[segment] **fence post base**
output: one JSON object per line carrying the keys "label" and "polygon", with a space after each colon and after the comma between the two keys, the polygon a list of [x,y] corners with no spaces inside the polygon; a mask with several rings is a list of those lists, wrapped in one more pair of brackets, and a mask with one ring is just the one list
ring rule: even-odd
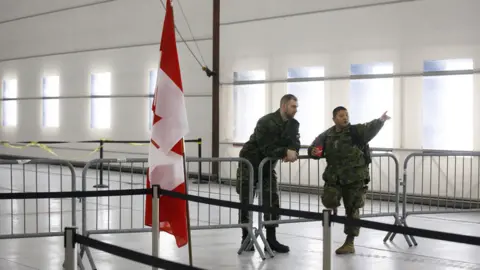
{"label": "fence post base", "polygon": [[322,223],[323,227],[323,270],[331,270],[332,268],[332,249],[331,228],[331,220],[332,210],[328,209],[329,210],[323,210],[323,219]]}
{"label": "fence post base", "polygon": [[[152,197],[152,256],[154,257],[158,257],[159,255],[159,239],[160,235],[159,220],[159,192],[160,186],[158,185],[153,185],[152,188],[153,192]],[[153,267],[152,266],[152,270],[156,270],[159,268]]]}
{"label": "fence post base", "polygon": [[65,230],[64,235],[64,239],[65,257],[64,268],[67,270],[77,270],[77,257],[76,244],[75,237],[77,228],[75,227],[66,227]]}

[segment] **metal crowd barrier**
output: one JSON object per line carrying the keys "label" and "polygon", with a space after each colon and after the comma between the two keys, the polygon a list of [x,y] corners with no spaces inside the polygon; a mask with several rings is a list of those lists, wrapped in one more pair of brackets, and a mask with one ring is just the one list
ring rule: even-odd
{"label": "metal crowd barrier", "polygon": [[[281,190],[277,187],[281,208],[320,213],[324,208],[321,202],[321,192],[323,184],[322,174],[325,166],[323,159],[317,160],[311,159],[306,156],[300,156],[298,161],[294,163],[283,163],[279,161],[276,167],[277,183],[282,183],[286,187]],[[400,196],[399,191],[399,163],[396,157],[389,153],[373,153],[370,168],[370,178],[369,188],[367,192],[367,200],[361,211],[360,218],[381,217],[393,216],[395,225],[403,225],[399,213],[399,200]],[[259,204],[262,205],[265,199],[272,201],[272,180],[273,171],[265,172],[264,167],[268,167],[272,169],[272,163],[276,159],[266,158],[259,164],[258,175],[258,183],[256,183],[256,189],[259,199]],[[281,216],[279,220],[265,220],[262,213],[258,213],[258,229],[255,233],[256,237],[260,236],[266,246],[267,251],[273,256],[273,253],[269,247],[263,234],[262,229],[265,225],[276,224],[306,222],[316,221],[315,220],[303,219],[288,217],[284,220]],[[262,190],[267,187],[270,191],[266,195]],[[387,241],[391,234],[390,232],[385,236],[384,241]],[[344,213],[344,208],[339,208],[338,213]],[[287,184],[284,180],[284,174],[287,174]],[[405,236],[406,241],[410,244],[409,237]],[[314,191],[306,194],[304,192],[309,190]],[[291,169],[297,166],[297,170]],[[291,191],[296,188],[299,191]],[[312,178],[312,171],[315,175]],[[390,240],[394,240],[392,236]],[[264,198],[265,195],[269,196]]]}
{"label": "metal crowd barrier", "polygon": [[[409,215],[439,214],[469,212],[480,212],[480,152],[435,152],[433,153],[412,153],[405,158],[404,163],[402,209],[401,221],[402,225],[407,226],[406,220]],[[413,243],[417,245],[416,239],[412,236],[409,236]]]}
{"label": "metal crowd barrier", "polygon": [[[191,223],[191,230],[217,229],[240,228],[247,229],[250,241],[245,241],[238,250],[238,254],[242,253],[248,245],[255,245],[261,257],[265,260],[265,256],[254,236],[253,219],[253,212],[248,212],[249,217],[249,221],[244,223],[239,223],[239,213],[238,209],[190,202],[190,219],[196,219],[196,223]],[[238,195],[231,187],[234,176],[230,175],[226,177],[222,174],[227,180],[219,181],[215,179],[208,179],[208,183],[200,185],[200,183],[188,185],[188,191],[190,195],[195,195],[201,197],[205,197],[227,201],[240,202],[240,197],[242,193]],[[248,203],[253,204],[254,198],[253,187],[254,168],[250,162],[243,158],[202,158],[186,157],[187,171],[190,163],[208,163],[208,168],[207,175],[211,175],[212,168],[215,162],[220,171],[225,167],[229,168],[230,174],[233,174],[231,168],[236,167],[241,164],[245,164],[248,168],[249,189],[253,192],[249,192]],[[212,217],[212,213],[217,213],[216,217]],[[227,184],[226,188],[223,184]]]}
{"label": "metal crowd barrier", "polygon": [[[349,224],[371,229],[389,232],[397,232],[403,234],[409,234],[427,238],[458,243],[480,246],[480,237],[475,237],[466,235],[447,233],[439,231],[403,227],[376,222],[361,220],[350,220],[340,216],[332,215],[332,210],[324,210],[322,215],[314,213],[302,211],[289,211],[289,215],[300,217],[308,217],[313,220],[322,221],[323,233],[323,257],[322,269],[327,270],[334,268],[332,262],[332,233],[331,229],[332,223],[337,222],[343,224]],[[76,233],[76,227],[66,227],[64,239],[65,270],[76,270],[77,252],[76,248],[77,243],[129,260],[152,266],[152,269],[168,269],[203,270],[200,268],[193,266],[193,261],[190,261],[190,266],[158,258],[158,249],[154,249],[153,247],[158,247],[158,242],[154,243],[158,236],[152,233],[152,256],[132,250],[95,240]],[[159,192],[154,187],[153,195],[157,200],[153,205],[154,207],[158,203],[158,196]],[[213,205],[223,205],[223,201],[219,200],[208,201]],[[199,197],[195,196],[189,196],[183,199],[198,201]],[[171,194],[172,198],[178,196]],[[259,208],[254,208],[256,212]],[[241,204],[239,207],[243,208]],[[156,226],[158,227],[158,220]]]}
{"label": "metal crowd barrier", "polygon": [[[0,200],[0,208],[3,212],[0,225],[0,239],[27,238],[58,236],[63,236],[63,230],[65,226],[76,226],[76,202],[75,198],[61,199],[52,199],[41,199],[29,200],[23,199],[23,202],[14,203],[14,200]],[[0,184],[3,193],[47,192],[70,191],[76,191],[76,177],[74,167],[66,161],[47,159],[34,159],[32,160],[0,160],[0,175],[2,180]]]}
{"label": "metal crowd barrier", "polygon": [[[82,198],[82,234],[86,237],[97,234],[139,233],[153,231],[150,227],[145,226],[145,195],[133,195],[129,196],[112,196],[100,198]],[[100,168],[104,169],[102,181],[106,184],[108,190],[113,189],[119,190],[146,187],[146,174],[148,166],[148,159],[143,158],[121,159],[98,159],[88,162],[82,172],[82,191],[97,190],[96,186],[100,180],[99,175]],[[191,230],[242,228],[247,229],[257,249],[261,250],[259,245],[254,236],[253,219],[253,213],[249,212],[250,218],[248,223],[240,224],[238,220],[238,210],[234,209],[191,202],[189,203],[190,225]],[[230,201],[239,202],[239,196],[231,189],[209,179],[207,184],[198,182],[195,184],[187,183],[188,193],[199,196]],[[190,164],[208,163],[209,167],[207,174],[211,172],[213,163],[218,163],[218,167],[225,166],[233,167],[233,163],[246,163],[250,172],[249,179],[253,178],[253,166],[247,160],[240,158],[202,158],[186,157],[186,168],[187,172]],[[80,250],[80,258],[86,254],[93,269],[95,269],[94,259],[88,248],[82,246]],[[238,253],[242,253],[248,241],[239,248]],[[253,191],[250,195],[249,202],[253,204]],[[264,259],[264,254],[260,250],[260,254]],[[217,213],[214,217],[211,213]],[[115,167],[115,171],[110,170]]]}
{"label": "metal crowd barrier", "polygon": [[[373,160],[370,168],[371,178],[367,195],[367,201],[361,212],[361,218],[394,216],[394,225],[407,226],[406,220],[409,215],[417,215],[468,212],[480,212],[480,152],[466,153],[413,153],[406,157],[403,166],[403,182],[399,176],[399,163],[396,157],[389,153],[372,153]],[[2,209],[9,209],[10,219],[3,217],[0,226],[0,239],[57,236],[63,235],[62,229],[66,226],[76,226],[76,199],[37,199],[31,204],[24,200],[23,205],[14,205],[11,200],[0,201]],[[151,228],[144,225],[145,205],[145,195],[111,197],[81,198],[82,206],[82,235],[126,233],[151,232]],[[47,159],[34,159],[32,160],[0,160],[2,179],[11,179],[3,182],[0,187],[8,192],[41,192],[76,191],[76,176],[74,167],[67,161]],[[278,182],[284,187],[278,191],[282,208],[320,213],[324,209],[320,199],[323,183],[322,177],[324,161],[310,159],[302,155],[296,163],[280,163],[276,167]],[[191,230],[242,228],[248,229],[252,241],[243,243],[238,254],[254,245],[263,259],[265,256],[256,239],[260,235],[269,254],[273,255],[262,232],[263,225],[272,224],[308,222],[313,220],[290,217],[272,221],[263,220],[261,212],[258,216],[258,228],[254,228],[253,212],[249,212],[249,222],[242,224],[238,222],[238,210],[229,208],[190,202]],[[250,190],[255,189],[254,174],[258,174],[257,192],[260,205],[265,198],[262,190],[264,182],[270,177],[263,178],[264,167],[271,163],[273,159],[264,159],[257,170],[244,158],[196,158],[186,157],[186,170],[189,171],[190,164],[208,163],[206,175],[210,175],[213,165],[228,170],[230,175],[221,174],[225,185],[219,184],[218,179],[209,180],[207,184],[187,184],[189,194],[216,199],[239,202],[239,196],[231,187],[236,171],[232,169],[240,163],[247,163]],[[122,160],[116,159],[100,159],[89,161],[82,171],[82,191],[96,190],[95,185],[99,183],[101,167],[103,170],[103,181],[107,181],[109,189],[132,189],[145,187],[148,159],[144,158]],[[93,259],[87,247],[81,247],[80,258],[86,253],[93,268],[95,268]],[[408,244],[418,244],[412,236],[404,235]],[[394,239],[396,233],[389,232],[383,240]],[[402,213],[400,213],[400,185],[402,185]],[[249,197],[250,204],[254,203],[254,193],[250,192]],[[340,215],[344,209],[339,209]]]}

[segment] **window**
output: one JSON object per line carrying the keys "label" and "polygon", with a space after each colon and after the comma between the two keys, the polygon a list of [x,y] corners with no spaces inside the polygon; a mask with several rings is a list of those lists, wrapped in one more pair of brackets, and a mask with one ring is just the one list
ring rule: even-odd
{"label": "window", "polygon": [[[298,82],[288,83],[287,86],[288,93],[295,95],[298,99],[299,108],[295,117],[300,123],[300,140],[302,145],[309,145],[315,138],[319,134],[325,129],[324,100],[324,81],[315,81],[313,82]],[[320,77],[324,77],[324,67],[304,67],[300,68],[288,68],[288,79]]]}
{"label": "window", "polygon": [[[156,70],[151,70],[149,73],[149,93],[150,95],[154,95],[157,82],[157,75],[158,71]],[[150,130],[153,124],[153,110],[152,112],[153,97],[149,97],[149,126]]]}
{"label": "window", "polygon": [[110,128],[111,116],[111,99],[105,96],[111,95],[111,73],[106,72],[104,73],[97,73],[91,75],[91,93],[92,97],[91,102],[91,128],[104,129]]}
{"label": "window", "polygon": [[[266,103],[265,86],[264,84],[252,84],[248,85],[235,85],[233,91],[234,117],[234,142],[246,142],[253,132],[257,122],[266,112],[265,107]],[[234,73],[234,81],[237,82],[241,81],[264,80],[266,79],[265,71],[261,70],[237,72]]]}
{"label": "window", "polygon": [[[424,77],[423,82],[423,149],[473,151],[473,75],[446,75],[444,76],[432,76]],[[473,60],[469,59],[457,59],[453,60],[424,61],[424,72],[440,71],[473,70]]]}
{"label": "window", "polygon": [[[59,127],[59,98],[58,100],[59,94],[59,76],[47,76],[43,78],[43,94],[44,98],[49,98],[43,100],[43,127]],[[52,100],[51,97],[58,97]]]}
{"label": "window", "polygon": [[[377,79],[355,79],[350,81],[350,104],[349,113],[351,124],[365,123],[378,118],[386,111],[388,111],[388,115],[392,117],[392,120],[388,121],[374,139],[370,143],[371,147],[386,148],[393,148],[393,137],[394,127],[392,123],[394,119],[393,113],[394,95],[394,83],[393,78],[379,78]],[[393,63],[372,63],[370,64],[355,64],[351,65],[351,75],[368,75],[393,74]]]}
{"label": "window", "polygon": [[[3,126],[8,126],[12,127],[17,125],[17,100],[7,100],[3,102]],[[3,99],[13,98],[17,98],[17,87],[18,87],[16,79],[9,79],[3,81]]]}

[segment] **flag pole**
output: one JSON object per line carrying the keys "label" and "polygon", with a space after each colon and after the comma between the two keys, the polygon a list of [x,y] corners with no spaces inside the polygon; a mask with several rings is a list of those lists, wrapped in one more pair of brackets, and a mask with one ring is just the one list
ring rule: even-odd
{"label": "flag pole", "polygon": [[[187,223],[188,239],[188,246],[189,260],[189,264],[192,268],[193,266],[193,262],[192,247],[191,236],[190,217],[189,206],[189,202],[190,201],[186,200],[186,212],[187,220],[186,218]],[[182,157],[183,159],[183,165],[185,184],[185,194],[189,195],[188,194],[188,174],[186,168],[185,147],[185,142],[183,138],[182,137],[183,149],[184,149]]]}

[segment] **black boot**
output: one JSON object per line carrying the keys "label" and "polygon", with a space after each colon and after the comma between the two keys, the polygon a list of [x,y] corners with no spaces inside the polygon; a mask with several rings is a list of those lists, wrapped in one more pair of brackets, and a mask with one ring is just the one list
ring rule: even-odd
{"label": "black boot", "polygon": [[276,252],[281,253],[287,253],[290,251],[289,247],[281,244],[277,241],[276,236],[276,231],[275,227],[269,227],[266,229],[267,233],[267,241],[271,249]]}
{"label": "black boot", "polygon": [[[249,237],[248,230],[244,228],[242,228],[242,245],[246,238],[247,239]],[[254,244],[249,250],[248,248],[248,244],[247,247],[246,246],[245,251],[254,251]],[[251,242],[250,240],[249,242]]]}

